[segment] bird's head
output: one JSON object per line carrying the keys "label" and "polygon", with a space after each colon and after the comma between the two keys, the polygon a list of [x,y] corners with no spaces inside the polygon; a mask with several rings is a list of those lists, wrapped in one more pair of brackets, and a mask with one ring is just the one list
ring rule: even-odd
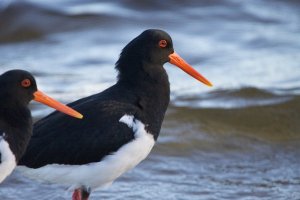
{"label": "bird's head", "polygon": [[34,100],[49,106],[71,116],[78,118],[82,118],[81,114],[67,106],[64,105],[38,90],[35,78],[29,72],[22,70],[17,69],[15,70],[11,70],[4,73],[0,76],[0,89],[2,97],[7,99],[10,101],[7,103],[12,103],[12,105],[16,105],[27,106],[31,100]]}
{"label": "bird's head", "polygon": [[[150,29],[143,32],[129,43],[123,50],[117,63],[116,68],[120,71],[119,78],[124,74],[133,75],[134,71],[140,69],[132,68],[135,66],[150,66],[161,67],[167,62],[168,62],[178,67],[196,79],[209,86],[213,86],[210,82],[194,69],[183,59],[174,51],[172,39],[169,34],[164,31],[155,29]],[[128,71],[132,71],[132,74],[128,73]]]}
{"label": "bird's head", "polygon": [[0,79],[1,83],[0,86],[2,91],[5,91],[5,95],[12,101],[16,101],[19,104],[27,105],[30,101],[34,99],[34,94],[37,90],[37,87],[35,79],[29,72],[22,70],[11,70],[2,74]]}

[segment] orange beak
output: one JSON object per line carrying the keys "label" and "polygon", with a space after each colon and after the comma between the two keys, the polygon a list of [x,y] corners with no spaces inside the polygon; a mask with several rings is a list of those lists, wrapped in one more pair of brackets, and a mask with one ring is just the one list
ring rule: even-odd
{"label": "orange beak", "polygon": [[169,55],[170,60],[169,62],[174,65],[178,67],[196,79],[209,86],[213,86],[211,82],[209,81],[199,73],[193,68],[184,60],[175,52]]}
{"label": "orange beak", "polygon": [[69,107],[59,102],[48,96],[42,92],[40,91],[36,91],[34,94],[34,100],[38,102],[42,103],[59,111],[69,115],[76,118],[82,119],[83,117],[83,115],[82,115],[76,111]]}

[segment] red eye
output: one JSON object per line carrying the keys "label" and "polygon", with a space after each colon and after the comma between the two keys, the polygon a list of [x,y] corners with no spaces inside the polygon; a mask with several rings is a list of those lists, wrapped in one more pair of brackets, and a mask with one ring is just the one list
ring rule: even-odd
{"label": "red eye", "polygon": [[161,40],[159,41],[159,45],[161,48],[165,48],[167,45],[167,41],[165,40]]}
{"label": "red eye", "polygon": [[24,79],[21,83],[22,86],[26,88],[30,86],[31,86],[31,81],[28,79]]}

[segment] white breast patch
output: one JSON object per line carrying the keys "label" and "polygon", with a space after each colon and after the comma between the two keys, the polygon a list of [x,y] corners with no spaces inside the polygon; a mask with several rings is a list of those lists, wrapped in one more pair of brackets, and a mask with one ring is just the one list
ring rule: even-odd
{"label": "white breast patch", "polygon": [[1,136],[0,137],[0,152],[1,156],[0,169],[0,183],[9,175],[10,175],[13,170],[16,166],[16,160],[14,155],[9,146],[9,145],[5,139]]}

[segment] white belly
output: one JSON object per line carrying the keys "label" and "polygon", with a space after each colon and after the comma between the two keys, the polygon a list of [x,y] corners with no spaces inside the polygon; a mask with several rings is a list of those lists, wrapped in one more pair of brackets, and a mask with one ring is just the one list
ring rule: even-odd
{"label": "white belly", "polygon": [[13,170],[16,166],[16,160],[14,155],[9,146],[9,145],[1,135],[0,137],[0,152],[1,156],[0,169],[0,183],[9,175],[10,175]]}
{"label": "white belly", "polygon": [[117,178],[127,171],[134,167],[143,160],[144,160],[151,150],[155,142],[152,134],[146,132],[144,124],[132,116],[124,115],[119,121],[126,124],[131,128],[132,128],[135,134],[135,139],[129,143],[123,146],[115,153],[107,156],[99,162],[96,162],[84,165],[64,165],[52,164],[37,169],[33,169],[22,166],[18,167],[18,169],[28,176],[38,180],[52,182],[62,184],[72,188],[76,188],[84,185],[94,190],[103,186],[109,185]]}

